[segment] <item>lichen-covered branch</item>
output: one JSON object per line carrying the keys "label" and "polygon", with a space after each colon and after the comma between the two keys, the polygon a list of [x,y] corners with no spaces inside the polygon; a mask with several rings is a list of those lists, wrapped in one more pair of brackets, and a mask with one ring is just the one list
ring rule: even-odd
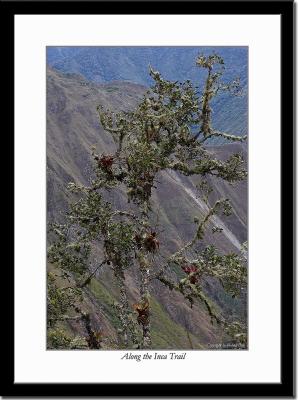
{"label": "lichen-covered branch", "polygon": [[221,137],[230,141],[239,142],[245,142],[247,139],[247,135],[240,136],[234,135],[224,132],[216,131],[212,129],[211,129],[209,134],[199,141],[199,144],[202,144],[209,139],[213,137]]}
{"label": "lichen-covered branch", "polygon": [[223,199],[225,200],[220,200],[216,201],[216,202],[212,208],[210,208],[208,212],[202,220],[198,223],[198,227],[192,240],[191,240],[182,247],[172,255],[169,257],[169,261],[174,261],[177,259],[198,241],[203,239],[205,228],[208,222],[212,216],[218,212],[221,207],[227,207],[228,202],[227,199]]}
{"label": "lichen-covered branch", "polygon": [[190,303],[191,307],[194,303],[194,299],[199,299],[205,306],[212,321],[215,320],[218,324],[223,323],[223,320],[221,316],[217,315],[207,298],[199,288],[192,284],[186,279],[180,280],[178,284],[172,282],[168,279],[162,271],[161,273],[156,276],[156,280],[157,279],[171,290],[174,290],[182,294]]}

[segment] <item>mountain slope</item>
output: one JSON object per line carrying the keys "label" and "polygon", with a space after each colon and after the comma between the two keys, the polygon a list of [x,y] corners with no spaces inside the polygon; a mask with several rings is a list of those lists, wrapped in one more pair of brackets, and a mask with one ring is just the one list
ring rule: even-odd
{"label": "mountain slope", "polygon": [[48,46],[47,51],[47,63],[57,70],[66,73],[78,73],[88,80],[98,83],[105,83],[113,81],[123,81],[134,82],[146,86],[152,85],[152,81],[148,73],[149,63],[155,69],[159,70],[166,79],[183,81],[189,79],[200,87],[203,83],[206,72],[196,67],[195,60],[199,53],[211,54],[215,52],[224,58],[226,65],[226,69],[223,78],[226,83],[238,77],[242,82],[244,96],[235,98],[225,94],[215,99],[213,106],[214,112],[214,126],[223,130],[230,130],[240,135],[247,134],[247,106],[248,47],[231,47],[227,46],[215,47],[166,46],[162,47],[154,46],[143,47],[139,46],[117,47],[106,46],[100,47],[56,47]]}

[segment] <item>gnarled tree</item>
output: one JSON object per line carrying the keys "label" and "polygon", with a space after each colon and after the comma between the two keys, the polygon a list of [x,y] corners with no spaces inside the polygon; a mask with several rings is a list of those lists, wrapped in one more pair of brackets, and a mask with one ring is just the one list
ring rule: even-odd
{"label": "gnarled tree", "polygon": [[[72,275],[77,287],[83,288],[101,268],[109,268],[113,271],[120,293],[119,302],[114,304],[121,326],[122,348],[151,348],[150,315],[150,284],[156,279],[170,290],[178,291],[192,305],[196,300],[204,304],[212,320],[222,325],[224,330],[238,342],[245,343],[246,339],[245,327],[238,321],[230,321],[226,316],[217,314],[204,291],[203,281],[210,278],[218,280],[225,290],[234,297],[239,295],[246,286],[247,280],[246,251],[239,253],[222,254],[211,244],[199,251],[197,246],[204,238],[206,228],[211,225],[215,234],[222,229],[216,225],[215,214],[229,215],[231,211],[230,200],[223,198],[210,205],[208,200],[209,188],[205,179],[209,176],[218,177],[232,184],[245,179],[247,175],[242,154],[233,154],[227,161],[221,161],[209,152],[205,145],[216,136],[228,141],[245,141],[246,137],[216,130],[212,125],[212,99],[222,91],[238,92],[240,83],[236,80],[229,84],[223,84],[221,79],[224,69],[224,60],[214,53],[210,56],[199,55],[196,61],[197,66],[206,70],[205,85],[200,93],[189,80],[182,83],[168,81],[150,67],[149,71],[154,83],[141,102],[133,111],[115,112],[98,106],[99,119],[104,129],[112,135],[116,145],[114,154],[99,154],[93,147],[94,175],[89,186],[81,186],[74,183],[69,184],[69,190],[79,197],[70,207],[65,224],[52,226],[57,238],[49,248],[49,259],[65,273]],[[202,180],[201,189],[206,188],[204,199],[209,208],[204,216],[196,218],[193,238],[170,255],[165,251],[166,239],[153,225],[155,210],[152,201],[152,192],[159,189],[158,177],[164,171],[171,170],[187,176],[199,176]],[[134,270],[137,277],[139,300],[134,306],[129,303],[124,272],[130,268]],[[121,208],[115,208],[111,199],[113,192],[121,190],[126,193],[127,203]],[[174,265],[179,267],[185,274],[183,278],[174,280],[169,272]]]}

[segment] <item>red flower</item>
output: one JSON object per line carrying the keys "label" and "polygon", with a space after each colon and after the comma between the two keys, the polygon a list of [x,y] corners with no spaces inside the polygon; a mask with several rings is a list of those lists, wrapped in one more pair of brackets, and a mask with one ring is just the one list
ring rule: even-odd
{"label": "red flower", "polygon": [[147,251],[152,252],[154,252],[158,247],[159,249],[159,242],[157,238],[156,237],[156,232],[151,232],[151,233],[146,235],[144,239],[144,245]]}
{"label": "red flower", "polygon": [[186,274],[188,275],[192,274],[189,279],[192,284],[193,284],[197,283],[198,279],[198,278],[195,273],[198,271],[197,267],[195,265],[191,264],[186,264],[181,267]]}
{"label": "red flower", "polygon": [[148,300],[146,300],[140,303],[135,303],[133,306],[134,309],[138,314],[137,320],[139,324],[145,325],[148,323],[149,319],[149,304]]}
{"label": "red flower", "polygon": [[114,157],[111,155],[103,155],[98,161],[98,165],[102,167],[103,169],[110,170],[112,166],[114,161]]}

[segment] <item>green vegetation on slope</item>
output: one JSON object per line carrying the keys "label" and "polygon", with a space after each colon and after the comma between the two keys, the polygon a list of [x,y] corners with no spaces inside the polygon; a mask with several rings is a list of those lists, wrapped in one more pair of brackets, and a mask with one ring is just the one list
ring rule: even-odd
{"label": "green vegetation on slope", "polygon": [[[184,329],[172,320],[166,311],[158,301],[153,296],[150,300],[152,311],[152,318],[151,322],[152,326],[152,349],[190,349],[194,343],[196,348],[204,348],[197,342],[199,342],[198,338]],[[106,314],[107,317],[116,329],[120,328],[120,321],[112,304],[118,300],[110,294],[112,293],[97,279],[93,278],[90,283],[89,288],[92,293],[100,304]]]}

